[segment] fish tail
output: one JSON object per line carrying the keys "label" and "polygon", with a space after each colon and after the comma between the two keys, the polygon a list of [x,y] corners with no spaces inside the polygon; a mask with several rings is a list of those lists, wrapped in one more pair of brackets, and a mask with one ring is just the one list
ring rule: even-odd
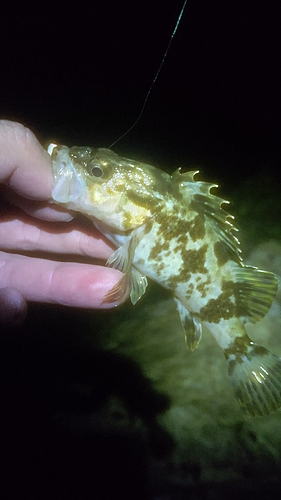
{"label": "fish tail", "polygon": [[228,362],[228,371],[231,379],[235,394],[245,415],[252,416],[261,416],[266,415],[278,409],[281,405],[281,358],[274,355],[267,349],[253,342],[246,336],[237,338],[231,347],[225,350],[225,355]]}

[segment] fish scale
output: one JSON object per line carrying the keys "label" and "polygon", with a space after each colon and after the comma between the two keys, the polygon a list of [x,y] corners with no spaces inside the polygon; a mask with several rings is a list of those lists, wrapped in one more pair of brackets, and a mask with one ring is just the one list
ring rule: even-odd
{"label": "fish scale", "polygon": [[52,197],[55,202],[65,207],[82,213],[91,218],[95,225],[117,248],[106,264],[123,272],[123,276],[103,300],[108,303],[118,301],[124,293],[129,293],[134,305],[146,291],[148,277],[170,291],[175,301],[188,347],[192,350],[198,346],[202,335],[202,325],[206,326],[223,350],[228,366],[228,372],[237,398],[244,413],[250,416],[262,416],[281,407],[281,359],[271,353],[267,349],[252,342],[245,330],[244,323],[259,321],[268,311],[276,294],[278,281],[275,275],[243,264],[232,216],[224,208],[228,202],[212,193],[216,185],[195,179],[197,171],[182,173],[179,168],[171,176],[153,166],[122,157],[107,149],[59,146],[51,144],[48,149],[52,162],[54,182]]}

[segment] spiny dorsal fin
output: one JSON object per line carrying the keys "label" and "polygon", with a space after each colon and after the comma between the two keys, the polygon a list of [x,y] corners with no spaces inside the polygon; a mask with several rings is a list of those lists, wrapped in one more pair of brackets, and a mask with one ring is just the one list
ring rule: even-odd
{"label": "spiny dorsal fin", "polygon": [[188,197],[189,201],[192,199],[191,204],[191,208],[200,213],[204,213],[220,241],[224,242],[226,244],[226,248],[232,259],[241,264],[242,260],[240,255],[241,251],[239,241],[233,233],[239,230],[233,224],[234,217],[225,210],[222,206],[228,204],[230,202],[211,193],[211,190],[217,188],[219,185],[195,180],[194,177],[199,171],[192,171],[181,174],[179,169],[172,174],[172,180],[176,181],[183,188],[182,191]]}

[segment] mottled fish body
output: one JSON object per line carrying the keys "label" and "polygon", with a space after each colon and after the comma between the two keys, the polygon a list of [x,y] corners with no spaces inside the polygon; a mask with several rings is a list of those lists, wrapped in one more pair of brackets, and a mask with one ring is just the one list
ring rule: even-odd
{"label": "mottled fish body", "polygon": [[233,218],[223,207],[228,202],[216,196],[212,192],[216,185],[194,180],[197,172],[180,173],[179,169],[171,176],[152,166],[118,156],[112,150],[50,145],[48,150],[51,155],[54,179],[53,200],[63,206],[83,213],[92,219],[97,228],[118,247],[108,261],[108,265],[124,272],[123,278],[108,294],[104,301],[113,302],[129,291],[133,304],[146,292],[147,276],[172,292],[184,330],[187,344],[191,350],[197,347],[201,337],[202,324],[208,328],[224,352],[235,393],[245,414],[254,416],[267,414],[281,406],[281,359],[250,340],[244,328],[244,323],[259,321],[267,312],[276,294],[278,283],[275,274],[244,265],[240,253],[239,243],[234,233]]}

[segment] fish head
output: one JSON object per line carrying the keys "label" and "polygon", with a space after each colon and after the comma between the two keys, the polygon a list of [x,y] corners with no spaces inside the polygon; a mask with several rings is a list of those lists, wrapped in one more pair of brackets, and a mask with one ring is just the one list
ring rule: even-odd
{"label": "fish head", "polygon": [[48,150],[51,157],[54,181],[52,197],[55,202],[68,208],[81,212],[106,224],[116,229],[124,231],[133,229],[142,225],[164,206],[164,201],[155,188],[159,181],[158,176],[163,177],[162,182],[167,174],[149,165],[120,157],[111,150],[103,148],[79,147],[72,147],[50,144]]}

